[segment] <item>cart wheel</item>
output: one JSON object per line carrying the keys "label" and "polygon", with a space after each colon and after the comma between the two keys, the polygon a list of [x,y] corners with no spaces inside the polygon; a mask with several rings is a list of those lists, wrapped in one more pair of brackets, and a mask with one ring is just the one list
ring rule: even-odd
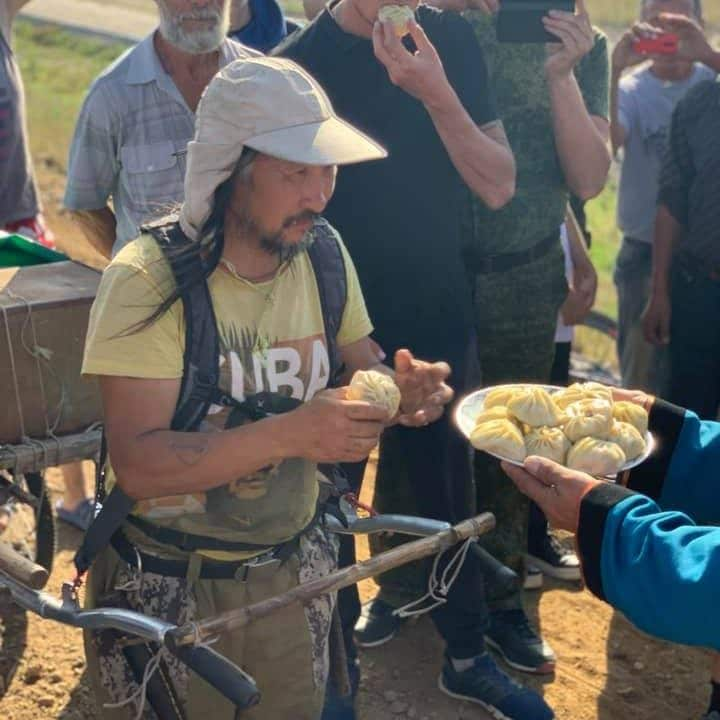
{"label": "cart wheel", "polygon": [[[12,545],[14,549],[51,572],[56,548],[56,524],[44,478],[43,473],[27,473],[14,479],[1,478],[0,491],[2,509],[5,516],[2,524],[4,528],[0,534],[0,539]],[[20,495],[12,493],[11,488],[16,488],[35,499],[34,506],[22,500]]]}
{"label": "cart wheel", "polygon": [[582,324],[577,326],[575,332],[575,338],[572,345],[570,377],[573,382],[593,381],[616,387],[621,385],[617,355],[616,344],[618,330],[616,322],[607,316],[593,311],[588,316]]}

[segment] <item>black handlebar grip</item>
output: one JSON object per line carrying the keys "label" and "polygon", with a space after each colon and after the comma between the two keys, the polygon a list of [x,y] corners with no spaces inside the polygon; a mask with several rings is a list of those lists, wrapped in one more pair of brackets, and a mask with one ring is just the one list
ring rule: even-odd
{"label": "black handlebar grip", "polygon": [[504,565],[489,553],[476,542],[471,545],[470,552],[473,552],[484,574],[486,586],[493,588],[493,594],[504,595],[512,594],[517,590],[519,581],[518,575],[510,568]]}
{"label": "black handlebar grip", "polygon": [[256,705],[260,702],[260,693],[253,679],[239,667],[210,647],[205,646],[177,645],[169,632],[165,639],[165,644],[169,651],[205,680],[241,710],[247,709]]}

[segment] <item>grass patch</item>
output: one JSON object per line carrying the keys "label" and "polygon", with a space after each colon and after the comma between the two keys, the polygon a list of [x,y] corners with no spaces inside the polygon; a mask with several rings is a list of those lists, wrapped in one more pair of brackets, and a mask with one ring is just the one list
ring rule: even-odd
{"label": "grass patch", "polygon": [[110,44],[63,31],[51,26],[37,25],[19,19],[15,24],[14,49],[19,62],[25,86],[31,149],[34,158],[56,163],[65,171],[68,151],[79,109],[89,86],[95,77],[128,47],[122,44]]}
{"label": "grass patch", "polygon": [[587,207],[588,221],[593,237],[592,242],[591,255],[599,276],[599,284],[596,308],[614,318],[617,317],[617,296],[612,277],[615,261],[620,245],[620,234],[616,224],[617,190],[617,173],[613,171],[606,187],[602,194],[590,202]]}

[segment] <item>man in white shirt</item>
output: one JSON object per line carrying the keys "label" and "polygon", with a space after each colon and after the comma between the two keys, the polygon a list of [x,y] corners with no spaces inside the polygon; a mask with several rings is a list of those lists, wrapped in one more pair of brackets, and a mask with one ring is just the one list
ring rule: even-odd
{"label": "man in white shirt", "polygon": [[[65,201],[90,243],[108,259],[137,236],[141,225],[183,201],[186,144],[193,138],[196,107],[205,88],[215,74],[230,61],[259,54],[226,37],[229,26],[229,0],[209,0],[202,8],[187,0],[155,0],[159,11],[159,28],[109,67],[93,82],[80,113],[70,153]],[[112,209],[107,202],[112,198]]]}
{"label": "man in white shirt", "polygon": [[[618,258],[614,277],[619,299],[619,323],[618,350],[624,387],[643,389],[656,394],[663,392],[667,373],[666,349],[654,347],[643,338],[641,316],[649,298],[652,262],[652,247],[657,206],[658,180],[672,114],[676,105],[695,84],[715,77],[713,69],[686,57],[686,53],[654,56],[649,65],[623,77],[624,70],[648,60],[648,56],[635,53],[632,45],[638,37],[638,29],[625,32],[615,49],[612,58],[611,105],[611,133],[614,152],[624,149],[618,197],[618,224],[623,234],[623,242]],[[679,14],[701,22],[700,0],[642,0],[641,20],[658,25],[662,13]]]}

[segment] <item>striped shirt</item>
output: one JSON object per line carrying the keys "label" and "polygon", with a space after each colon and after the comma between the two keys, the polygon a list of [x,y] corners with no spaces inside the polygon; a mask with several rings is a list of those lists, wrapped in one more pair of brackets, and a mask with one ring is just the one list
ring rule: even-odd
{"label": "striped shirt", "polygon": [[[139,226],[166,213],[183,200],[186,145],[193,138],[195,117],[171,77],[164,69],[154,48],[153,33],[110,65],[92,84],[79,115],[70,151],[67,182],[64,204],[70,210],[95,210],[104,208],[111,196],[117,225],[113,255],[139,235]],[[258,55],[255,51],[227,38],[221,47],[220,65],[224,66],[236,59]]]}

